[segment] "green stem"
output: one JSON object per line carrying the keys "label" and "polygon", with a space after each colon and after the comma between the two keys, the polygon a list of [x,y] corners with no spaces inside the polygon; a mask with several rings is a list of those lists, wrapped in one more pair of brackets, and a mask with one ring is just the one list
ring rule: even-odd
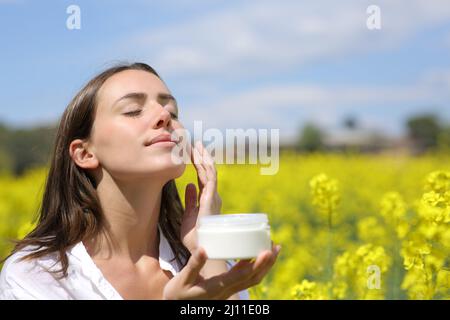
{"label": "green stem", "polygon": [[393,299],[395,300],[399,299],[399,288],[400,284],[399,281],[400,277],[399,272],[400,271],[399,267],[400,263],[399,258],[399,251],[398,240],[399,239],[395,238],[393,257],[393,271],[394,275],[393,284]]}
{"label": "green stem", "polygon": [[399,250],[400,252],[399,243],[399,238],[397,237],[396,228],[399,224],[399,220],[395,216],[394,218],[394,226],[390,228],[391,238],[394,242],[394,246],[392,255],[393,259],[393,268],[392,272],[393,272],[392,295],[393,300],[395,300],[399,299],[399,292],[400,282],[399,284],[400,277],[399,273],[400,269],[399,268],[401,262],[399,259],[400,255]]}
{"label": "green stem", "polygon": [[332,225],[332,212],[330,208],[328,210],[328,238],[327,259],[327,278],[330,283],[330,285],[328,289],[328,293],[331,300],[332,294],[333,280],[332,259],[333,245],[332,240],[333,242]]}

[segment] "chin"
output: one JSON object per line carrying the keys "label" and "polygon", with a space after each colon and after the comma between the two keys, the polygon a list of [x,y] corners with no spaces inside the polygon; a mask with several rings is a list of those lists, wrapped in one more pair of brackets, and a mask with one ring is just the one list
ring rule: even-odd
{"label": "chin", "polygon": [[173,170],[174,176],[171,178],[174,179],[178,178],[182,176],[186,168],[186,164],[182,163],[183,164],[175,165],[173,168]]}
{"label": "chin", "polygon": [[183,163],[179,164],[174,164],[174,163],[170,161],[170,162],[160,166],[159,170],[157,170],[169,180],[178,178],[183,175],[184,172],[186,168],[186,164]]}

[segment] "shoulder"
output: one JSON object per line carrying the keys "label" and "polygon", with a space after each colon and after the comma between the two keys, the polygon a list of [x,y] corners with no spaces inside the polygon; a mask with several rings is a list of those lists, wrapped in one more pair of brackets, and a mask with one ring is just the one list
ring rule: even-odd
{"label": "shoulder", "polygon": [[0,275],[0,284],[2,284],[6,281],[17,276],[21,276],[28,273],[35,265],[34,261],[26,259],[23,259],[25,256],[36,251],[36,249],[32,247],[28,247],[16,252],[9,257],[5,262],[2,268]]}
{"label": "shoulder", "polygon": [[37,247],[28,246],[10,256],[5,262],[0,273],[0,299],[46,299],[44,292],[50,289],[55,280],[53,276],[49,272],[51,267],[56,265],[58,260],[56,254],[50,254],[41,258],[33,259],[22,259],[27,255],[37,250]]}

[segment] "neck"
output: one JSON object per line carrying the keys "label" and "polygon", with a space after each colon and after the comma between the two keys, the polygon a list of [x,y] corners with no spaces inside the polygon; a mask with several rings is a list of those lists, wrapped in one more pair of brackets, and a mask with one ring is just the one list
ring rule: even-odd
{"label": "neck", "polygon": [[104,175],[97,187],[97,191],[105,219],[105,224],[103,232],[99,233],[95,238],[87,240],[85,244],[91,256],[100,259],[108,259],[113,256],[122,259],[129,259],[135,262],[145,255],[159,258],[159,239],[158,222],[161,205],[162,188],[166,182],[153,180],[129,181],[117,181],[108,175]]}

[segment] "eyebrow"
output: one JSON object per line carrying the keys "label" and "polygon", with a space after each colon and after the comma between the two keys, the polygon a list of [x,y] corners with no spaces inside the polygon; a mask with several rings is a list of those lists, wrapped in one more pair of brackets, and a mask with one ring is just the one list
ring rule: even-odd
{"label": "eyebrow", "polygon": [[177,101],[173,95],[166,93],[158,93],[157,98],[159,100],[172,100],[177,111],[178,111],[178,106]]}
{"label": "eyebrow", "polygon": [[[113,107],[120,101],[127,99],[130,99],[145,102],[147,98],[148,97],[146,93],[142,92],[132,92],[126,94],[114,102]],[[161,101],[162,100],[170,100],[174,101],[175,107],[178,112],[178,108],[177,101],[173,95],[166,93],[158,93],[157,96],[157,100]]]}

